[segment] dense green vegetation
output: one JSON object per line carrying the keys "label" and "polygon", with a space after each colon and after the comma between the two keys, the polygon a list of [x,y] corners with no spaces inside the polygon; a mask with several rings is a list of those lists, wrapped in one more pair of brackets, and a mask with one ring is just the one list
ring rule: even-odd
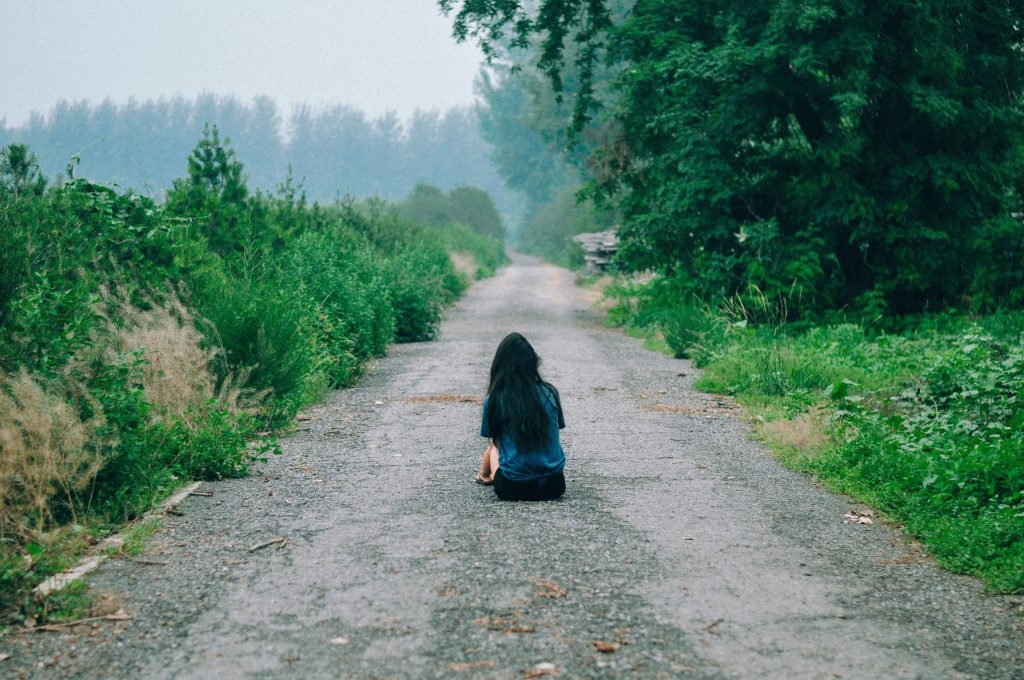
{"label": "dense green vegetation", "polygon": [[[1024,303],[1024,236],[1016,213],[1024,212],[1021,202],[1024,54],[1019,48],[1024,7],[951,0],[935,3],[852,0],[681,3],[670,0],[640,0],[624,7],[610,0],[544,0],[537,6],[517,0],[440,0],[441,7],[454,11],[457,36],[480,35],[500,67],[525,61],[549,77],[549,93],[514,95],[492,118],[514,109],[525,96],[533,113],[561,92],[575,102],[560,140],[580,143],[591,196],[620,212],[624,267],[637,271],[651,269],[676,278],[687,292],[705,297],[744,295],[752,288],[789,297],[792,318],[846,306],[870,314],[907,313],[953,305],[985,310]],[[514,119],[555,145],[548,116],[519,116]],[[532,57],[506,56],[505,46],[527,51]]]}
{"label": "dense green vegetation", "polygon": [[458,186],[446,194],[441,189],[426,183],[418,183],[400,205],[400,213],[410,219],[425,224],[440,226],[454,223],[466,225],[479,234],[490,236],[500,241],[505,239],[505,227],[493,201],[488,193],[476,187]]}
{"label": "dense green vegetation", "polygon": [[98,103],[61,101],[45,114],[36,114],[22,125],[8,126],[0,119],[0,148],[14,142],[27,144],[38,155],[44,176],[51,178],[62,173],[66,163],[75,155],[81,156],[80,174],[96,181],[115,184],[148,195],[162,196],[181,172],[181,161],[190,151],[207,123],[217,125],[245,161],[248,187],[272,192],[289,170],[304,182],[304,188],[310,199],[328,203],[346,195],[399,200],[418,182],[426,181],[449,190],[460,185],[480,186],[495,198],[504,216],[518,212],[518,201],[501,183],[488,158],[488,147],[479,134],[475,113],[468,107],[439,112],[422,110],[403,122],[394,112],[373,118],[350,106],[311,107],[303,105],[283,114],[273,99],[259,96],[246,103],[233,97],[202,94],[193,99],[181,97],[116,103],[108,100]]}
{"label": "dense green vegetation", "polygon": [[474,278],[494,271],[506,258],[500,241],[457,222],[422,225],[382,200],[313,205],[289,177],[274,194],[248,191],[243,166],[215,127],[208,128],[188,159],[186,176],[174,182],[164,204],[77,177],[73,164],[62,181],[47,183],[33,154],[24,145],[10,145],[0,157],[0,611],[18,604],[28,590],[96,539],[143,512],[183,481],[241,475],[277,449],[271,434],[329,388],[352,384],[372,357],[383,355],[391,341],[425,341],[435,336],[444,306],[456,299]]}
{"label": "dense green vegetation", "polygon": [[[438,0],[454,16],[456,36],[479,38],[494,61],[486,86],[483,134],[495,145],[501,174],[537,206],[550,188],[581,192],[616,217],[621,244],[618,265],[649,283],[619,283],[612,321],[629,325],[706,368],[698,387],[737,395],[765,421],[760,430],[791,465],[816,473],[836,488],[871,502],[908,528],[949,567],[981,575],[998,589],[1024,590],[1024,412],[1021,405],[1022,306],[1024,302],[1023,165],[1024,5],[945,0],[938,2],[839,0],[680,3],[669,0],[540,0]],[[538,249],[554,259],[565,259],[566,218]]]}

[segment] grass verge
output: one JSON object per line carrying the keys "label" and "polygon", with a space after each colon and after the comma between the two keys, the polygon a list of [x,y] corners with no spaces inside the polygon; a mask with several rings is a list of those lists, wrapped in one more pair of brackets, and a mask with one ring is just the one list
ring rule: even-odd
{"label": "grass verge", "polygon": [[978,318],[949,313],[885,320],[886,330],[853,323],[786,324],[784,310],[763,299],[753,310],[726,301],[717,307],[666,302],[639,289],[621,286],[612,290],[620,303],[610,312],[608,320],[648,339],[660,332],[675,356],[688,357],[703,370],[694,387],[703,391],[732,395],[752,413],[758,435],[786,466],[815,475],[832,490],[869,504],[906,529],[945,568],[982,577],[994,591],[1024,593],[1024,313],[1000,313]]}

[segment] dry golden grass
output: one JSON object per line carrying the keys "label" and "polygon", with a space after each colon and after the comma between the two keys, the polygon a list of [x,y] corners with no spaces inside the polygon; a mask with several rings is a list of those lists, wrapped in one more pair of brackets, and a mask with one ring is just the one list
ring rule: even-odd
{"label": "dry golden grass", "polygon": [[805,458],[813,458],[819,454],[829,440],[827,429],[821,413],[814,411],[799,414],[790,420],[782,419],[763,423],[758,428],[760,433],[773,448],[782,449],[789,453],[798,455]]}
{"label": "dry golden grass", "polygon": [[478,269],[478,265],[472,254],[453,251],[450,254],[450,259],[455,270],[471,279],[475,279]]}
{"label": "dry golden grass", "polygon": [[108,351],[115,356],[141,350],[146,362],[143,368],[142,383],[146,401],[154,406],[153,418],[187,421],[197,413],[201,413],[216,394],[216,382],[209,368],[216,355],[216,350],[202,348],[202,338],[188,310],[174,297],[145,310],[137,308],[125,301],[119,301],[116,327],[111,334],[112,341]]}
{"label": "dry golden grass", "polygon": [[13,376],[0,374],[0,534],[37,541],[52,526],[54,508],[59,505],[74,517],[75,507],[80,507],[80,498],[101,467],[106,443],[96,433],[103,423],[101,414],[85,421],[76,406],[49,392],[25,372]]}
{"label": "dry golden grass", "polygon": [[149,309],[142,309],[123,299],[115,300],[116,318],[107,320],[108,360],[115,361],[124,354],[140,351],[146,361],[143,368],[142,384],[146,401],[154,406],[152,413],[154,421],[180,421],[190,425],[202,419],[213,401],[235,412],[254,412],[264,400],[268,391],[256,393],[245,386],[249,371],[244,370],[230,375],[219,385],[210,367],[220,354],[219,350],[204,345],[203,338],[192,315],[176,297],[171,296],[158,303],[152,302]]}
{"label": "dry golden grass", "polygon": [[[88,507],[87,490],[116,441],[99,435],[104,421],[102,409],[84,388],[101,366],[124,362],[125,356],[139,351],[145,360],[139,369],[145,400],[152,405],[152,422],[179,422],[198,429],[209,416],[212,405],[238,412],[253,412],[267,395],[245,388],[247,372],[237,373],[218,384],[210,365],[219,357],[219,351],[205,346],[194,317],[173,295],[144,309],[131,304],[123,297],[105,293],[99,310],[106,319],[88,347],[71,360],[59,379],[47,384],[25,373],[14,375],[0,374],[0,536],[40,542],[61,521],[79,522],[75,511]],[[94,413],[93,417],[83,420],[82,413]]]}

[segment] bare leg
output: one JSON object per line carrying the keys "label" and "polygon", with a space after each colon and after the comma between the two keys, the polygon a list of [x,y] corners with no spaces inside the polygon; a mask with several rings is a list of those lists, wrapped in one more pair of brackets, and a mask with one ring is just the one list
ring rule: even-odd
{"label": "bare leg", "polygon": [[498,450],[493,441],[489,441],[488,445],[484,452],[480,469],[476,476],[476,481],[482,484],[492,484],[494,475],[498,468]]}

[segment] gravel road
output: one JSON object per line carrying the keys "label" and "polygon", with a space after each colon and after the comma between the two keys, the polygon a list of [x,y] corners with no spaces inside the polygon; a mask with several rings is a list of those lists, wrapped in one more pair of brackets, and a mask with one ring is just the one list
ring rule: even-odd
{"label": "gravel road", "polygon": [[[122,607],[134,618],[80,626],[61,633],[17,633],[0,640],[0,674],[11,677],[156,678],[522,678],[553,668],[560,677],[743,678],[1024,678],[1024,618],[1020,598],[987,594],[978,581],[939,570],[894,528],[843,523],[853,504],[818,487],[809,477],[782,469],[749,435],[742,413],[725,400],[693,391],[690,364],[643,350],[637,341],[603,328],[586,292],[574,287],[571,273],[520,255],[494,278],[478,283],[450,313],[437,342],[399,346],[373,367],[358,387],[332,393],[283,443],[284,453],[248,478],[202,485],[211,496],[191,496],[165,519],[141,557],[112,559],[87,579],[91,590],[111,610]],[[478,435],[480,400],[493,350],[512,329],[526,334],[543,358],[542,372],[563,394],[568,493],[559,501],[536,504],[499,502],[491,490],[471,483],[485,443]],[[250,552],[250,547],[277,537],[288,541]]]}

